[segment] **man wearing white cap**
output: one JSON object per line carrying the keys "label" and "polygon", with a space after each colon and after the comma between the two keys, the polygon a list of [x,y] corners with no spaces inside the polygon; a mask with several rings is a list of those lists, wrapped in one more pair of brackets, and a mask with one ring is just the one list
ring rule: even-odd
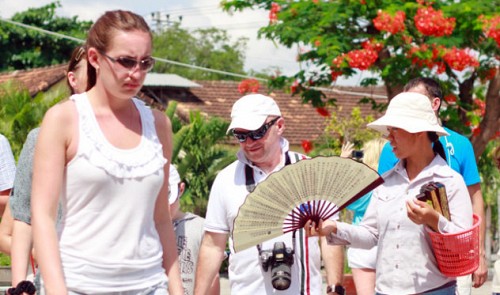
{"label": "man wearing white cap", "polygon": [[[403,92],[392,99],[384,116],[367,125],[387,135],[395,154],[400,160],[395,168],[384,174],[384,184],[375,189],[362,222],[358,226],[327,220],[317,225],[307,222],[305,228],[308,235],[316,235],[327,236],[331,243],[347,243],[354,247],[366,249],[378,244],[378,252],[376,264],[376,294],[413,294],[454,295],[456,288],[455,278],[445,276],[439,271],[427,231],[431,230],[441,233],[454,233],[472,228],[472,206],[463,178],[447,165],[442,145],[439,142],[439,136],[449,135],[439,124],[428,98],[420,93]],[[451,215],[450,221],[426,203],[415,198],[421,191],[421,187],[430,182],[439,182],[445,186]]]}
{"label": "man wearing white cap", "polygon": [[[192,295],[194,290],[194,285],[196,266],[200,245],[203,235],[203,229],[204,219],[198,215],[188,212],[183,212],[180,208],[180,204],[179,200],[185,189],[185,183],[181,181],[180,175],[174,165],[170,164],[169,175],[169,201],[172,220],[177,241],[176,240],[177,249],[179,256],[179,262],[181,273],[181,277],[185,295]],[[220,291],[219,278],[217,275],[207,295],[219,295]]]}
{"label": "man wearing white cap", "polygon": [[290,151],[288,141],[282,137],[285,127],[285,121],[276,102],[270,97],[259,94],[250,94],[242,97],[234,103],[231,115],[231,123],[228,129],[239,142],[238,160],[221,171],[217,176],[211,190],[206,216],[205,231],[199,258],[195,284],[195,295],[205,295],[210,283],[219,269],[228,238],[231,252],[229,259],[229,279],[231,287],[231,294],[246,295],[285,294],[289,295],[308,294],[326,294],[322,289],[321,262],[322,255],[327,273],[327,282],[333,286],[332,294],[343,294],[341,283],[343,268],[343,249],[338,246],[328,246],[324,239],[320,250],[318,238],[307,239],[301,229],[296,235],[295,253],[293,257],[290,286],[283,290],[276,290],[272,283],[270,270],[266,271],[261,267],[260,256],[263,251],[272,250],[275,242],[282,241],[288,247],[293,248],[291,232],[280,237],[261,243],[260,248],[254,247],[235,253],[231,235],[234,220],[247,195],[253,190],[256,184],[262,181],[271,173],[279,170],[285,166],[304,158],[304,156]]}

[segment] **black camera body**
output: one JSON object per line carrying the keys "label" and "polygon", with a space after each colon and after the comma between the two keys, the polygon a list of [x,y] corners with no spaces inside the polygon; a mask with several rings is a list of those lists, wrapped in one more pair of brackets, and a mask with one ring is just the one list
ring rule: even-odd
{"label": "black camera body", "polygon": [[361,150],[353,150],[352,153],[351,157],[355,160],[360,161],[362,160],[364,156],[364,152]]}
{"label": "black camera body", "polygon": [[259,251],[259,254],[263,270],[267,272],[270,267],[271,271],[271,281],[274,288],[278,290],[285,290],[289,288],[291,284],[291,267],[294,262],[294,250],[286,246],[284,242],[276,242],[272,250],[265,250]]}

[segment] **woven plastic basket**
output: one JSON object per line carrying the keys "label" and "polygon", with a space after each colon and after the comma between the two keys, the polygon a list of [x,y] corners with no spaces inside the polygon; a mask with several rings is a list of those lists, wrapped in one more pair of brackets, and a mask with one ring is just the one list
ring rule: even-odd
{"label": "woven plastic basket", "polygon": [[480,217],[474,214],[473,217],[473,225],[470,229],[460,232],[448,234],[443,234],[429,231],[433,250],[440,271],[446,276],[453,277],[461,276],[473,273],[479,267],[479,229],[481,221]]}

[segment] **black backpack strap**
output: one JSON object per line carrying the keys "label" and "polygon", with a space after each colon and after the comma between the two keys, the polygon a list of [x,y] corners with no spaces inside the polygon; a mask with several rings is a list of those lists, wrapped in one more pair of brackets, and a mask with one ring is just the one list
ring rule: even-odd
{"label": "black backpack strap", "polygon": [[248,192],[250,193],[254,190],[256,185],[253,173],[253,168],[246,164],[245,167],[245,171],[246,187]]}

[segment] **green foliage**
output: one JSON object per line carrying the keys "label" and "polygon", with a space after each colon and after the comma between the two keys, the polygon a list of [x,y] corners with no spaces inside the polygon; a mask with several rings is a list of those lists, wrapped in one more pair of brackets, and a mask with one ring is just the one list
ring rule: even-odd
{"label": "green foliage", "polygon": [[0,132],[8,138],[15,157],[19,154],[23,144],[29,131],[38,126],[42,120],[44,115],[48,108],[56,102],[64,98],[66,95],[61,95],[54,100],[47,101],[45,93],[40,93],[33,99],[27,90],[12,82],[8,82],[0,85],[0,91],[2,99],[0,99],[0,116],[2,119],[0,122]]}
{"label": "green foliage", "polygon": [[354,144],[356,149],[361,149],[364,143],[381,135],[373,130],[366,128],[366,124],[373,121],[373,117],[369,116],[363,117],[359,108],[355,107],[352,111],[350,116],[340,117],[342,112],[341,108],[337,113],[332,113],[324,132],[318,139],[314,141],[314,148],[309,155],[314,156],[322,155],[327,156],[336,155],[340,155],[342,144],[348,141]]}
{"label": "green foliage", "polygon": [[493,155],[494,149],[500,145],[500,140],[496,140],[489,143],[484,154],[480,157],[478,165],[480,171],[481,177],[481,185],[482,191],[486,204],[490,205],[496,202],[496,198],[500,192],[500,172],[497,167]]}
{"label": "green foliage", "polygon": [[10,266],[11,264],[11,260],[10,256],[3,253],[0,253],[0,266]]}
{"label": "green foliage", "polygon": [[[0,50],[2,53],[0,56],[0,71],[9,71],[17,69],[22,69],[33,68],[64,63],[67,61],[73,49],[78,43],[74,41],[32,30],[4,22],[0,22]],[[56,16],[55,9],[61,6],[59,2],[54,2],[38,8],[31,8],[23,12],[17,13],[12,17],[12,21],[18,22],[51,31],[81,39],[85,39],[87,30],[89,29],[92,23],[87,21],[79,21],[76,16],[71,18],[61,17]]]}
{"label": "green foliage", "polygon": [[192,212],[201,216],[205,215],[210,189],[217,173],[222,169],[235,160],[234,153],[230,153],[227,149],[220,145],[221,142],[227,139],[226,131],[229,124],[225,121],[219,118],[207,118],[198,112],[191,112],[189,124],[179,126],[176,122],[181,122],[174,114],[176,103],[169,105],[167,113],[171,119],[174,132],[174,144],[172,161],[176,166],[182,179],[186,184],[186,190],[181,199],[181,206],[184,211]]}
{"label": "green foliage", "polygon": [[[231,42],[230,38],[226,31],[214,28],[204,29],[199,29],[191,32],[186,29],[181,28],[178,23],[164,31],[155,34],[153,42],[154,46],[154,56],[170,60],[218,70],[241,74],[244,74],[244,52],[246,48],[247,38],[238,38],[235,42]],[[167,63],[156,63],[154,72],[169,73],[174,72],[177,74],[189,79],[200,80],[225,80],[240,79],[235,77],[178,66]]]}

